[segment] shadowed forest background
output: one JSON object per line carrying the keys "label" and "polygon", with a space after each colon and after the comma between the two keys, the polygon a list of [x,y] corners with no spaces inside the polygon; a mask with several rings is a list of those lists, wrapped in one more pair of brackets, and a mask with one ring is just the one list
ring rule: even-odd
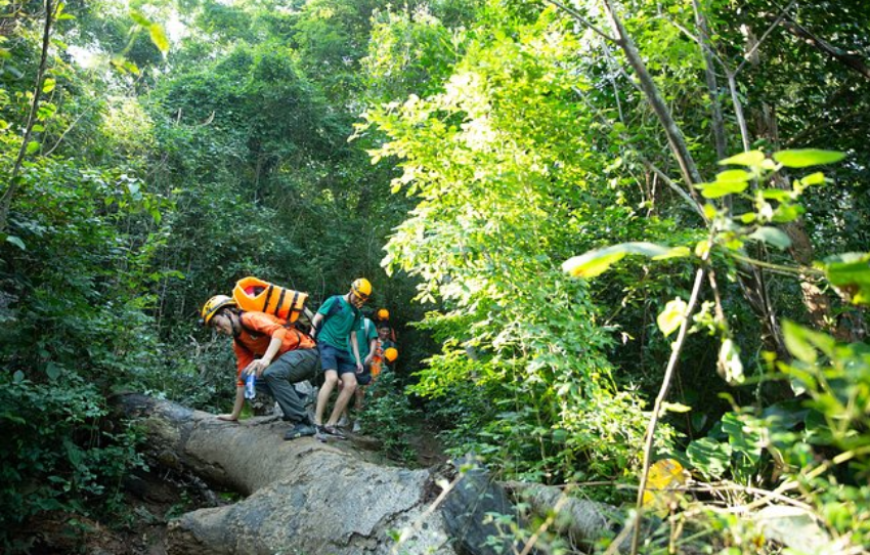
{"label": "shadowed forest background", "polygon": [[[870,271],[870,3],[864,1],[648,0],[437,0],[391,4],[366,0],[196,0],[29,2],[0,0],[0,422],[0,546],[6,551],[40,548],[39,522],[73,519],[68,532],[85,539],[95,523],[120,530],[138,518],[124,488],[126,476],[147,466],[141,429],[109,412],[112,395],[132,390],[218,414],[233,404],[234,365],[231,345],[196,325],[201,304],[250,274],[311,294],[312,308],[364,275],[375,287],[370,308],[388,307],[402,347],[396,374],[365,417],[395,463],[413,464],[407,436],[422,427],[436,431],[451,456],[475,452],[500,479],[564,486],[575,496],[613,503],[631,520],[640,484],[674,491],[647,494],[646,510],[660,527],[640,544],[640,552],[778,553],[781,546],[752,525],[751,511],[775,497],[807,518],[788,522],[789,553],[860,553],[870,548],[870,354],[866,343]],[[553,553],[580,552],[545,534],[539,542]]]}

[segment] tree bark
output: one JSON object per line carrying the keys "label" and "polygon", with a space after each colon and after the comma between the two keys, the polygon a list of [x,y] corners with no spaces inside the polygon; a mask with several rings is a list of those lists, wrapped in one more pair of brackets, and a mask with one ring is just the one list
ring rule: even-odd
{"label": "tree bark", "polygon": [[[341,555],[385,555],[395,553],[430,553],[434,555],[509,555],[518,542],[511,536],[494,547],[485,544],[486,537],[504,535],[483,512],[508,513],[518,523],[523,523],[512,503],[507,502],[503,488],[479,469],[458,475],[445,489],[444,473],[383,466],[364,461],[349,442],[322,444],[312,437],[286,441],[281,438],[290,424],[272,419],[252,419],[240,424],[218,421],[213,415],[140,395],[122,395],[116,400],[126,416],[141,417],[150,451],[161,464],[186,468],[210,483],[248,496],[234,505],[192,511],[171,522],[167,533],[169,554],[243,554],[270,555],[276,552]],[[605,524],[598,528],[588,525],[581,528],[587,540],[594,541],[609,529]],[[608,522],[592,505],[583,522]],[[502,501],[493,511],[484,508],[496,498]],[[393,538],[393,531],[401,532],[398,542]]]}

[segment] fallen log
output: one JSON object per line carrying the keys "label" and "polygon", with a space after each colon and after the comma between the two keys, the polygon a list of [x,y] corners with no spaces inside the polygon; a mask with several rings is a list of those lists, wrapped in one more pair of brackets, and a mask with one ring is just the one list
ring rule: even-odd
{"label": "fallen log", "polygon": [[[310,437],[285,442],[282,435],[290,425],[273,418],[253,418],[240,424],[221,421],[212,415],[141,395],[122,395],[117,400],[125,415],[139,418],[147,436],[150,453],[162,464],[186,469],[214,485],[239,492],[247,497],[234,505],[193,511],[169,523],[166,548],[170,554],[255,554],[292,553],[346,555],[428,554],[440,555],[513,553],[516,544],[511,537],[502,542],[503,548],[488,548],[481,542],[498,533],[481,507],[484,498],[497,501],[497,511],[523,523],[501,487],[478,469],[452,478],[452,485],[444,491],[445,473],[377,465],[361,459],[346,442],[323,444]],[[595,537],[591,526],[583,534]]]}

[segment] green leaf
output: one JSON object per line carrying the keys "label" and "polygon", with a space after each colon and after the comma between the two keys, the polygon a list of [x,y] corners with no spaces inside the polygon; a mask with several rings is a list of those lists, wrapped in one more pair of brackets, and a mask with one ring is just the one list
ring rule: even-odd
{"label": "green leaf", "polygon": [[35,141],[31,141],[27,144],[26,151],[27,154],[33,154],[38,151],[40,147],[40,143],[39,142],[34,140]]}
{"label": "green leaf", "polygon": [[53,381],[57,379],[61,374],[61,368],[56,364],[52,362],[48,362],[46,366],[46,374],[49,379]]}
{"label": "green leaf", "polygon": [[741,193],[747,189],[749,183],[736,181],[730,182],[716,182],[698,185],[702,192],[702,196],[709,199],[719,198],[731,194]]}
{"label": "green leaf", "polygon": [[692,407],[680,403],[662,402],[662,410],[668,412],[681,413],[685,413],[691,411]]}
{"label": "green leaf", "polygon": [[48,78],[44,80],[42,92],[47,94],[51,92],[55,89],[56,83],[55,79],[51,78]]}
{"label": "green leaf", "polygon": [[152,23],[149,28],[151,39],[155,46],[164,54],[168,52],[170,44],[161,25],[157,23]]}
{"label": "green leaf", "polygon": [[20,369],[13,374],[13,382],[15,383],[19,383],[23,381],[25,377],[23,372]]}
{"label": "green leaf", "polygon": [[666,337],[678,329],[682,324],[686,317],[687,305],[681,298],[676,298],[667,303],[664,310],[657,316],[657,325]]}
{"label": "green leaf", "polygon": [[753,465],[760,460],[762,452],[764,427],[757,419],[729,412],[722,417],[721,423],[722,429],[729,437],[729,443],[732,447],[734,453],[743,454]]}
{"label": "green leaf", "polygon": [[731,339],[725,339],[720,348],[717,363],[717,369],[721,377],[728,383],[733,385],[743,383],[745,379],[742,362],[739,355],[739,349]]}
{"label": "green leaf", "polygon": [[765,160],[765,156],[763,152],[757,150],[753,151],[741,153],[718,162],[719,165],[738,165],[754,167],[760,165]]}
{"label": "green leaf", "polygon": [[789,200],[793,197],[794,193],[791,191],[784,190],[782,189],[768,188],[760,191],[763,198],[770,200],[774,200],[778,202],[784,202]]}
{"label": "green leaf", "polygon": [[804,177],[799,181],[805,186],[819,185],[825,183],[825,175],[821,172],[817,172]]}
{"label": "green leaf", "polygon": [[143,27],[147,28],[151,26],[151,21],[147,18],[141,12],[137,10],[131,10],[129,15],[134,22]]}
{"label": "green leaf", "polygon": [[763,226],[760,227],[747,238],[760,241],[773,245],[781,250],[787,249],[791,245],[791,241],[787,234],[777,228]]}
{"label": "green leaf", "polygon": [[838,162],[846,157],[842,152],[814,149],[796,149],[781,151],[773,154],[773,158],[784,166],[792,168],[801,168]]}
{"label": "green leaf", "polygon": [[686,453],[695,468],[699,470],[709,477],[716,478],[721,478],[730,467],[730,461],[732,450],[729,444],[718,442],[710,438],[703,438],[690,443]]}
{"label": "green leaf", "polygon": [[610,266],[623,258],[628,254],[638,254],[653,257],[664,255],[670,253],[672,249],[652,243],[640,242],[619,244],[601,249],[593,250],[565,261],[562,266],[563,271],[574,277],[589,278],[595,277],[608,270]]}
{"label": "green leaf", "polygon": [[26,247],[23,241],[17,236],[7,235],[5,239],[6,241],[18,247],[22,250],[26,250]]}
{"label": "green leaf", "polygon": [[797,359],[808,364],[814,364],[818,356],[816,349],[806,340],[805,331],[802,327],[788,320],[785,320],[782,327],[785,344],[789,352]]}

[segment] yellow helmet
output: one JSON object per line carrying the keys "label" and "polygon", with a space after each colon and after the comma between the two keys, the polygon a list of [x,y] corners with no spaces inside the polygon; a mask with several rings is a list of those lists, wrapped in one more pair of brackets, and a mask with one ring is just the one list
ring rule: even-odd
{"label": "yellow helmet", "polygon": [[224,295],[216,295],[209,299],[202,308],[200,321],[202,325],[208,325],[216,313],[221,309],[228,306],[237,306],[235,301],[231,297]]}
{"label": "yellow helmet", "polygon": [[382,308],[377,311],[376,316],[377,320],[384,321],[390,320],[389,319],[390,315],[388,310],[384,308]]}
{"label": "yellow helmet", "polygon": [[388,347],[384,352],[384,356],[387,361],[391,363],[395,361],[398,357],[398,350],[393,347]]}
{"label": "yellow helmet", "polygon": [[351,290],[356,296],[363,300],[367,300],[372,292],[372,285],[367,279],[363,278],[358,278],[352,283]]}

